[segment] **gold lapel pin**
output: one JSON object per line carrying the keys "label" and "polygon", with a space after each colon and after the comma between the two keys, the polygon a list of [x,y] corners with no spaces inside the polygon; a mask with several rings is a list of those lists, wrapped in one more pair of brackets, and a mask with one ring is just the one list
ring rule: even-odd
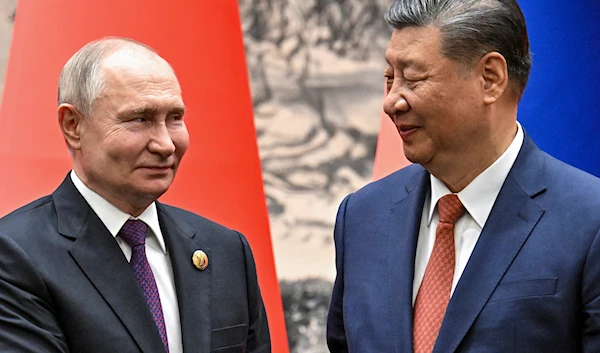
{"label": "gold lapel pin", "polygon": [[209,263],[208,261],[208,257],[204,251],[200,250],[196,250],[193,254],[192,259],[194,265],[197,269],[202,271],[206,269],[207,268]]}

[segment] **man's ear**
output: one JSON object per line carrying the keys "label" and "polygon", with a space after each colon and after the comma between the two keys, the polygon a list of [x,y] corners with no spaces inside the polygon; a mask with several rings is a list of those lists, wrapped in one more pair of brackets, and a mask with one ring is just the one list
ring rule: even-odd
{"label": "man's ear", "polygon": [[58,106],[58,116],[59,124],[66,142],[70,150],[77,150],[81,148],[81,131],[84,118],[78,110],[71,104],[64,103]]}
{"label": "man's ear", "polygon": [[481,58],[479,63],[480,71],[484,84],[483,91],[485,104],[494,104],[506,91],[509,84],[509,80],[507,64],[505,59],[499,52],[490,52]]}

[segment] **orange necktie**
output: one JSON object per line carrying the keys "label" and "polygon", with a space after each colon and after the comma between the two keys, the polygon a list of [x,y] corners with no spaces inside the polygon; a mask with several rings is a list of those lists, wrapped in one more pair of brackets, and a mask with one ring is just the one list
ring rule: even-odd
{"label": "orange necktie", "polygon": [[443,320],[450,297],[454,273],[455,265],[454,224],[465,210],[461,202],[455,194],[443,196],[438,202],[439,221],[436,231],[436,237],[433,249],[427,265],[423,280],[419,289],[414,306],[413,339],[415,353],[431,353],[433,349]]}

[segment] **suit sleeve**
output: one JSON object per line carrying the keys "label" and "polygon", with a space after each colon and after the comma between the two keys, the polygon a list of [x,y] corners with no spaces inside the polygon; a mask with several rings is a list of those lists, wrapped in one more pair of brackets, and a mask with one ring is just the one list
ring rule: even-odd
{"label": "suit sleeve", "polygon": [[68,352],[66,341],[58,320],[52,307],[49,293],[42,277],[24,250],[12,239],[0,234],[0,352],[27,353],[45,352],[49,353]]}
{"label": "suit sleeve", "polygon": [[596,235],[588,254],[583,273],[582,295],[583,307],[583,326],[582,338],[583,352],[589,353],[596,352],[600,352],[600,230]]}
{"label": "suit sleeve", "polygon": [[261,296],[257,278],[255,262],[249,245],[245,237],[239,234],[243,244],[246,266],[248,307],[249,309],[249,320],[248,337],[246,345],[246,353],[271,353],[271,344],[268,323],[264,304]]}
{"label": "suit sleeve", "polygon": [[337,273],[333,288],[330,306],[327,321],[327,344],[331,353],[343,353],[348,352],[348,349],[344,324],[343,312],[344,278],[344,269],[343,246],[345,214],[348,201],[351,195],[348,195],[342,202],[339,208],[336,220],[334,232],[334,238],[336,253],[336,269]]}

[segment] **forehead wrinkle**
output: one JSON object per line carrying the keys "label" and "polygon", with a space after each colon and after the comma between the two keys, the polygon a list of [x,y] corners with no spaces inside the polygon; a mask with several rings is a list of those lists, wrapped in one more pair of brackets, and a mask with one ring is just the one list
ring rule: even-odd
{"label": "forehead wrinkle", "polygon": [[[133,76],[125,72],[120,73],[114,70],[107,70],[107,87],[101,98],[114,98],[122,101],[125,99],[123,109],[127,111],[136,111],[141,112],[143,109],[146,113],[162,111],[182,111],[186,109],[181,94],[181,88],[175,76],[174,78],[167,77],[163,79],[149,75],[146,77]],[[143,97],[146,102],[140,103],[138,99]],[[139,107],[139,103],[144,104]]]}
{"label": "forehead wrinkle", "polygon": [[430,61],[441,55],[440,48],[440,35],[439,28],[428,26],[423,27],[406,27],[394,30],[385,54],[387,63],[392,66],[403,68],[415,68],[421,70],[427,70]]}
{"label": "forehead wrinkle", "polygon": [[[112,67],[103,69],[106,77],[106,83],[108,87],[116,88],[120,87],[125,88],[132,88],[136,89],[139,85],[145,90],[165,90],[163,91],[174,89],[179,92],[182,90],[176,76],[166,75],[160,72],[153,72],[149,70],[145,70],[141,72],[133,72],[129,67]],[[149,82],[153,83],[150,87],[146,86]]]}

